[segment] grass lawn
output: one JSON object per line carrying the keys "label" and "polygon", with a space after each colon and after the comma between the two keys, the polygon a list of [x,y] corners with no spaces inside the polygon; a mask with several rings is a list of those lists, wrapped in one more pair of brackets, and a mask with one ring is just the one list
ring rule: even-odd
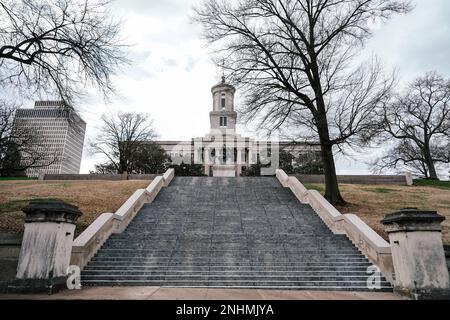
{"label": "grass lawn", "polygon": [[[429,181],[417,180],[414,186],[376,185],[377,186],[365,185],[356,185],[344,184],[340,185],[342,195],[348,203],[348,206],[336,208],[342,213],[355,213],[376,231],[386,239],[388,234],[384,231],[384,227],[380,222],[385,215],[406,207],[414,207],[425,210],[434,210],[447,218],[443,223],[443,240],[446,245],[450,245],[450,182]],[[323,184],[304,184],[309,189],[314,189],[324,194],[324,188]]]}
{"label": "grass lawn", "polygon": [[414,183],[415,185],[420,186],[427,186],[434,187],[442,189],[450,190],[450,181],[446,181],[428,180],[423,179],[421,180],[415,180]]}
{"label": "grass lawn", "polygon": [[34,199],[60,199],[72,204],[77,205],[84,214],[78,221],[76,233],[79,234],[102,213],[107,212],[115,212],[137,189],[147,187],[150,181],[131,180],[129,181],[48,181],[26,180],[0,180],[0,232],[15,233],[23,233],[24,215],[21,210],[30,201]]}

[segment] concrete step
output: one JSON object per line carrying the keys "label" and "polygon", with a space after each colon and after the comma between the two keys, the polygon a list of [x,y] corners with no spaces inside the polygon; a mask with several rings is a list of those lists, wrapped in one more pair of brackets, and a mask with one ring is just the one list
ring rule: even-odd
{"label": "concrete step", "polygon": [[339,256],[331,257],[333,256],[310,256],[312,257],[304,256],[292,256],[288,257],[284,256],[275,256],[275,255],[263,257],[257,257],[241,255],[217,256],[197,256],[193,255],[189,256],[168,256],[164,257],[148,255],[134,256],[103,255],[100,254],[93,259],[93,261],[101,260],[120,261],[126,261],[128,260],[136,262],[143,261],[170,261],[174,262],[176,261],[181,262],[185,261],[188,262],[194,260],[198,263],[204,262],[220,264],[221,263],[241,261],[242,262],[252,262],[270,263],[277,262],[278,264],[283,263],[321,262],[350,262],[361,261],[365,262],[367,261],[364,257],[358,256],[349,257]]}
{"label": "concrete step", "polygon": [[[160,287],[177,288],[201,288],[224,289],[250,289],[273,290],[297,290],[320,291],[340,291],[363,292],[369,291],[382,292],[394,292],[391,286],[381,286],[380,289],[374,290],[369,290],[365,285],[357,286],[332,286],[321,283],[315,283],[312,285],[307,285],[295,286],[282,284],[278,285],[271,284],[267,285],[260,284],[254,285],[245,285],[227,284],[215,285],[211,283],[205,285],[191,284],[187,283],[176,285],[167,285],[164,283],[159,283]],[[153,282],[127,281],[111,281],[107,280],[103,281],[92,281],[83,281],[82,286],[158,286],[158,283]]]}
{"label": "concrete step", "polygon": [[226,248],[213,246],[196,249],[188,249],[178,247],[173,250],[158,250],[158,248],[146,247],[134,247],[130,248],[107,245],[107,246],[102,247],[100,254],[120,255],[124,254],[126,255],[133,254],[138,255],[151,253],[154,255],[166,256],[170,255],[177,256],[183,255],[192,256],[212,255],[217,256],[230,254],[234,255],[251,254],[252,256],[277,255],[275,254],[294,256],[313,256],[317,255],[324,256],[351,256],[356,255],[360,256],[361,254],[356,248],[339,250],[329,250],[321,248],[309,248],[304,250],[298,249],[291,249],[280,251],[279,248],[274,249],[268,248],[263,248],[259,249],[255,248],[240,246]]}
{"label": "concrete step", "polygon": [[264,263],[260,262],[230,261],[226,263],[218,263],[216,264],[207,262],[207,261],[199,263],[195,262],[184,262],[182,263],[166,261],[143,261],[109,260],[98,260],[90,262],[89,266],[105,265],[114,266],[135,267],[146,266],[184,268],[196,268],[200,267],[219,268],[250,268],[254,269],[258,268],[273,269],[278,269],[282,270],[287,269],[303,268],[342,267],[365,267],[366,269],[373,264],[366,261],[360,262],[336,262],[332,263],[316,262],[306,262],[300,263],[294,262],[278,263],[266,262]]}
{"label": "concrete step", "polygon": [[353,255],[357,254],[361,255],[360,251],[354,247],[308,247],[303,249],[286,246],[278,246],[274,245],[268,246],[260,246],[230,245],[220,245],[220,246],[204,244],[191,245],[179,244],[152,244],[128,247],[124,246],[117,246],[113,244],[109,244],[102,246],[101,251],[107,253],[120,253],[127,254],[134,253],[138,255],[151,252],[155,254],[161,253],[164,256],[168,254],[185,254],[194,255],[205,254],[209,255],[211,252],[215,252],[215,255],[228,254],[233,254],[250,253],[255,256],[273,254],[291,255],[338,254],[344,255],[349,254]]}
{"label": "concrete step", "polygon": [[269,282],[269,281],[254,283],[256,282],[226,281],[216,282],[205,281],[201,282],[197,281],[163,281],[155,280],[157,281],[129,280],[107,280],[97,280],[83,280],[82,285],[120,286],[156,286],[167,287],[212,288],[246,289],[267,289],[290,290],[310,290],[333,291],[366,291],[389,292],[393,291],[392,287],[388,284],[381,284],[380,288],[375,290],[368,289],[366,282],[345,282],[347,283],[337,282],[313,281],[307,282],[292,282],[288,281],[284,282],[280,281]]}
{"label": "concrete step", "polygon": [[[159,281],[178,282],[192,281],[207,282],[233,282],[237,283],[260,282],[279,282],[288,283],[292,285],[296,283],[313,282],[330,282],[339,283],[342,285],[353,285],[356,283],[367,284],[367,276],[302,276],[292,275],[288,276],[268,275],[219,275],[203,274],[192,275],[184,274],[168,275],[164,274],[156,275],[117,274],[104,274],[98,275],[86,274],[82,274],[83,281],[94,280],[124,280]],[[380,281],[381,283],[386,285],[387,281]]]}
{"label": "concrete step", "polygon": [[222,239],[219,241],[236,238],[243,239],[250,241],[269,241],[270,239],[274,239],[278,241],[286,241],[290,240],[295,241],[303,239],[307,239],[310,241],[320,241],[324,240],[339,241],[349,241],[346,236],[330,234],[331,235],[312,233],[293,233],[263,234],[226,233],[206,234],[205,235],[201,234],[181,233],[169,233],[162,235],[155,236],[155,233],[142,231],[144,232],[138,234],[130,233],[126,231],[126,232],[119,234],[112,234],[110,239],[122,238],[129,239],[137,239],[142,238],[146,239],[157,238],[164,236],[170,238],[180,239],[191,238],[205,238],[210,239],[214,242],[217,239]]}
{"label": "concrete step", "polygon": [[[131,233],[126,230],[126,234],[120,237],[112,237],[111,242],[141,242],[164,241],[184,243],[199,241],[203,243],[246,243],[250,245],[259,244],[270,244],[303,245],[320,245],[324,246],[329,245],[341,245],[352,244],[348,239],[336,239],[331,236],[325,237],[315,238],[311,235],[298,235],[294,237],[270,237],[275,232],[254,234],[244,234],[240,233],[234,234],[230,233],[228,237],[222,234],[201,232],[183,233],[183,236],[179,236],[182,232],[178,233],[168,232],[151,232],[147,234],[145,231],[136,234]],[[267,237],[258,238],[262,235],[267,235]]]}
{"label": "concrete step", "polygon": [[121,270],[126,272],[141,271],[172,271],[177,272],[181,271],[192,272],[216,271],[225,272],[304,272],[366,272],[370,264],[332,265],[297,265],[281,266],[259,265],[240,266],[228,265],[217,266],[203,265],[173,265],[167,265],[145,264],[134,265],[116,264],[118,263],[108,264],[96,263],[94,264],[88,264],[83,271],[108,270]]}
{"label": "concrete step", "polygon": [[87,268],[105,268],[103,267],[130,269],[145,268],[149,269],[150,268],[159,269],[164,268],[176,270],[180,270],[184,268],[187,270],[197,270],[201,269],[220,270],[236,269],[247,270],[281,270],[279,271],[289,270],[343,270],[341,269],[357,271],[363,269],[365,270],[373,264],[367,262],[361,263],[362,262],[354,263],[343,263],[325,264],[321,263],[295,264],[269,264],[267,263],[263,264],[259,263],[236,264],[235,263],[215,265],[206,264],[176,264],[152,262],[146,263],[138,263],[118,261],[98,261],[96,262],[90,262],[87,266]]}
{"label": "concrete step", "polygon": [[144,269],[139,270],[126,268],[126,270],[117,267],[115,268],[91,268],[83,270],[82,274],[91,275],[105,274],[103,275],[117,274],[150,275],[162,274],[171,275],[194,275],[198,274],[203,275],[205,274],[210,275],[238,275],[242,276],[249,275],[255,276],[260,275],[274,276],[273,275],[283,276],[302,275],[327,276],[339,276],[343,275],[354,276],[363,276],[367,278],[367,275],[364,269],[359,271],[329,271],[301,270],[303,271],[295,270],[269,270],[265,269],[255,270],[243,270],[235,269],[222,271],[224,270],[217,271],[213,269],[205,268],[205,270],[185,270],[181,268],[177,270],[160,268],[162,269],[152,269],[148,270]]}

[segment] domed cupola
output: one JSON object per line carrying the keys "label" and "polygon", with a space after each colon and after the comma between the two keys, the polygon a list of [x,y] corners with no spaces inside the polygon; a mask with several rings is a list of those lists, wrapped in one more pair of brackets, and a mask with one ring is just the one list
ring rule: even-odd
{"label": "domed cupola", "polygon": [[212,95],[213,99],[213,109],[210,113],[211,134],[212,133],[220,131],[224,133],[228,132],[229,133],[235,132],[235,128],[236,124],[237,114],[234,110],[234,95],[236,90],[235,87],[230,84],[226,83],[224,75],[222,77],[222,81],[211,88]]}

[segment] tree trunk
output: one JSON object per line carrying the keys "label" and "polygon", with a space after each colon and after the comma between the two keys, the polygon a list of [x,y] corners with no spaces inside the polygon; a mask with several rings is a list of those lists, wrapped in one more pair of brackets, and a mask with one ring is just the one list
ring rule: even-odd
{"label": "tree trunk", "polygon": [[340,193],[336,172],[334,159],[332,151],[332,146],[328,143],[321,143],[321,153],[324,171],[325,181],[325,197],[331,204],[336,205],[345,205],[346,203],[342,197]]}
{"label": "tree trunk", "polygon": [[119,167],[118,174],[123,174],[123,173],[128,171],[128,169],[126,163],[122,158],[119,162]]}
{"label": "tree trunk", "polygon": [[321,149],[321,155],[324,172],[325,180],[325,197],[331,204],[336,205],[345,205],[346,203],[340,193],[336,172],[335,164],[332,149],[333,145],[330,143],[328,127],[326,120],[326,115],[323,115],[319,121],[317,121],[317,127],[320,141]]}
{"label": "tree trunk", "polygon": [[310,52],[311,62],[310,66],[313,77],[310,79],[310,83],[315,93],[317,109],[314,116],[321,146],[321,153],[324,171],[325,181],[325,197],[332,205],[345,205],[346,203],[340,193],[337,179],[334,159],[332,151],[333,144],[330,141],[329,129],[328,124],[326,107],[321,84],[321,79],[314,46],[312,46],[309,51]]}
{"label": "tree trunk", "polygon": [[430,155],[429,154],[425,156],[426,161],[426,165],[428,169],[429,175],[429,179],[435,180],[439,180],[434,163]]}
{"label": "tree trunk", "polygon": [[435,180],[439,180],[437,175],[436,170],[433,159],[431,155],[431,153],[429,145],[429,138],[425,140],[425,145],[423,151],[426,164],[429,174],[429,179]]}

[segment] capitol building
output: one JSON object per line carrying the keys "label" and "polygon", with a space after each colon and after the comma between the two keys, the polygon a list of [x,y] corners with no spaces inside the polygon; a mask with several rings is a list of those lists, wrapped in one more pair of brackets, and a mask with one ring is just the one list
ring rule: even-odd
{"label": "capitol building", "polygon": [[213,102],[212,109],[209,114],[210,122],[210,132],[204,136],[193,138],[189,141],[156,141],[166,152],[173,164],[200,164],[204,166],[204,175],[211,176],[233,177],[239,176],[253,164],[261,164],[261,175],[274,175],[279,163],[279,152],[283,150],[290,153],[296,158],[303,154],[311,155],[316,158],[320,158],[320,147],[304,143],[281,141],[259,141],[252,138],[243,136],[236,132],[237,114],[234,108],[235,87],[227,83],[222,76],[222,81],[211,88]]}

